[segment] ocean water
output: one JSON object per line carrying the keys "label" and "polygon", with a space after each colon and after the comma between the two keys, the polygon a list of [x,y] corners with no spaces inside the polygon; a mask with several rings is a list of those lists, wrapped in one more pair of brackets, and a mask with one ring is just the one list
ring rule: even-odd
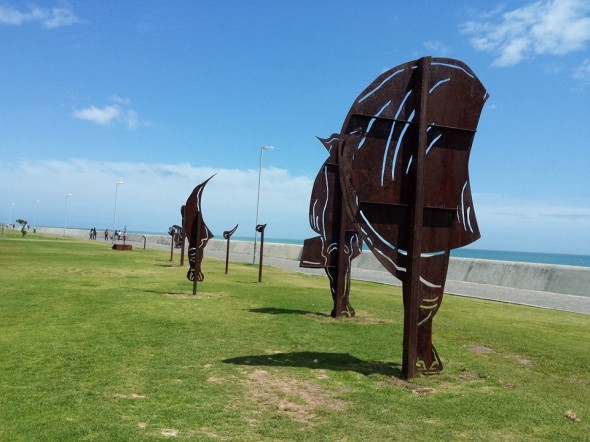
{"label": "ocean water", "polygon": [[577,255],[533,252],[502,251],[490,250],[484,250],[468,248],[462,248],[451,251],[451,256],[461,258],[483,259],[505,261],[535,263],[590,267],[590,256],[586,255]]}

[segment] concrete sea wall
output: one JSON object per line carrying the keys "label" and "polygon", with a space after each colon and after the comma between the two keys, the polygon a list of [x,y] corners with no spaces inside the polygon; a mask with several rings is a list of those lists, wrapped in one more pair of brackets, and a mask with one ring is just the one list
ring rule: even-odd
{"label": "concrete sea wall", "polygon": [[[451,258],[447,278],[449,280],[530,290],[541,291],[590,297],[590,268],[582,267],[543,264],[459,258]],[[295,260],[299,261],[301,254],[302,246],[296,245],[265,243],[264,248],[264,255],[269,257]],[[363,251],[361,255],[352,261],[352,267],[370,270],[387,272],[370,251]],[[247,254],[251,256],[253,251],[253,246],[252,242],[230,241],[230,254]],[[223,240],[213,240],[209,241],[206,249],[225,252],[227,243]]]}
{"label": "concrete sea wall", "polygon": [[[447,280],[538,291],[590,297],[590,268],[570,266],[458,258],[451,258],[449,265]],[[296,261],[300,259],[302,246],[286,244],[264,243],[264,256]],[[171,236],[130,234],[127,241],[136,247],[143,247],[144,237],[148,247],[170,247]],[[370,251],[365,251],[351,263],[356,268],[386,272]],[[230,255],[252,256],[253,250],[253,242],[232,240],[230,244]],[[205,252],[226,252],[226,240],[211,239],[208,244]],[[63,229],[57,228],[38,227],[37,232],[59,236],[63,236]],[[69,236],[88,239],[89,230],[68,229],[66,233]],[[98,232],[97,239],[103,240],[102,232]]]}

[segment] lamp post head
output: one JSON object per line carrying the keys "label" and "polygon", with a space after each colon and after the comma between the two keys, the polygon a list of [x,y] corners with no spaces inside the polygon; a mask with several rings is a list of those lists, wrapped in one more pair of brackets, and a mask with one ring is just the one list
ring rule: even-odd
{"label": "lamp post head", "polygon": [[274,150],[274,146],[261,146],[262,151],[263,150],[272,151]]}
{"label": "lamp post head", "polygon": [[116,185],[125,184],[123,181],[118,181],[116,184]]}

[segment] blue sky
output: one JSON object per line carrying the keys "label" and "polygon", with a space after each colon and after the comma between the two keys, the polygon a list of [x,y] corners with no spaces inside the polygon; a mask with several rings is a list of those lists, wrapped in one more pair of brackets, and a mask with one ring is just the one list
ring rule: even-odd
{"label": "blue sky", "polygon": [[315,137],[338,132],[355,97],[377,76],[391,67],[427,55],[457,58],[471,66],[489,92],[471,154],[470,172],[474,203],[482,237],[472,248],[590,254],[590,14],[588,0],[558,0],[487,2],[455,1],[394,2],[390,1],[116,1],[0,1],[0,221],[24,218],[39,225],[64,226],[66,194],[70,193],[66,223],[72,227],[105,229],[112,227],[116,182],[125,181],[117,190],[117,228],[165,232],[169,226],[180,221],[179,209],[195,185],[217,172],[204,193],[204,220],[217,236],[239,223],[238,236],[254,236],[260,145],[273,145],[276,150],[264,153],[259,220],[268,223],[267,237],[300,239],[314,235],[308,224],[309,195],[316,174],[327,154]]}

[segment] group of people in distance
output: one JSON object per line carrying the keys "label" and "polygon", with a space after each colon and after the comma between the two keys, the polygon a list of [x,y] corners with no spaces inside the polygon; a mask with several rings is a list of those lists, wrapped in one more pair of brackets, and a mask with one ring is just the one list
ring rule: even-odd
{"label": "group of people in distance", "polygon": [[[119,230],[115,230],[114,237],[117,241],[120,241],[122,237],[124,243],[125,242],[127,238],[127,233],[125,228],[123,231]],[[97,238],[97,231],[95,227],[91,228],[89,234],[89,239],[92,240],[96,240]],[[109,230],[108,228],[104,230],[104,241],[108,241],[111,239]]]}

